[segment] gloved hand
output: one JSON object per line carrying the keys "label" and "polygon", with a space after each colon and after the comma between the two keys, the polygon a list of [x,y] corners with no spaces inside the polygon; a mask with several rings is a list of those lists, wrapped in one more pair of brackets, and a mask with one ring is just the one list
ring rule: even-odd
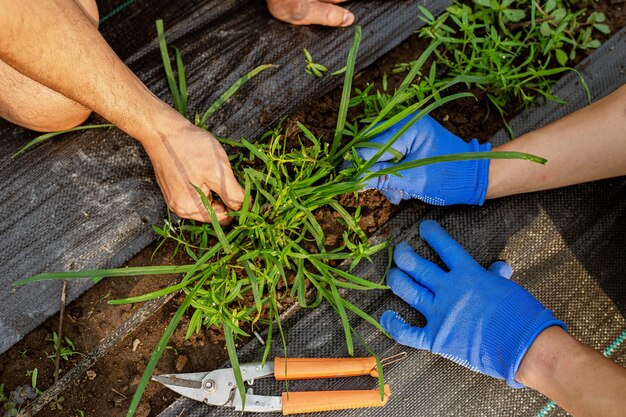
{"label": "gloved hand", "polygon": [[387,282],[393,292],[425,316],[428,323],[421,329],[408,324],[394,312],[386,311],[380,318],[381,325],[398,343],[438,354],[472,370],[505,380],[511,387],[520,388],[524,386],[515,380],[515,374],[525,354],[539,333],[550,326],[557,325],[567,330],[565,324],[559,320],[527,291],[509,279],[513,269],[505,262],[496,262],[486,271],[435,221],[423,221],[420,226],[420,234],[439,255],[450,271],[446,271],[416,254],[408,243],[400,243],[394,250],[394,260],[397,267],[388,271]]}
{"label": "gloved hand", "polygon": [[[395,175],[387,175],[374,178],[366,182],[365,189],[379,189],[392,203],[397,204],[402,200],[417,198],[425,202],[436,205],[468,204],[480,205],[484,203],[487,187],[489,167],[489,159],[437,163],[402,171],[402,177]],[[401,162],[421,159],[429,157],[457,153],[491,151],[491,143],[481,144],[475,139],[467,143],[447,130],[426,114],[412,126],[394,143],[393,148],[405,156]],[[370,142],[385,144],[412,116],[412,115],[373,138]],[[389,160],[393,159],[393,155],[386,152],[370,170],[377,171],[393,165]],[[376,154],[379,149],[369,148],[359,148],[357,152],[361,159],[368,160]]]}

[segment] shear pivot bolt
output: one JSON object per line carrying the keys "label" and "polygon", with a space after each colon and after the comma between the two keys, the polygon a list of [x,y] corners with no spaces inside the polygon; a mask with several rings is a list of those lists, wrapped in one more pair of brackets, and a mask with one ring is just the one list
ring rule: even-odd
{"label": "shear pivot bolt", "polygon": [[208,380],[204,382],[204,389],[209,392],[214,392],[216,389],[215,384],[213,380]]}

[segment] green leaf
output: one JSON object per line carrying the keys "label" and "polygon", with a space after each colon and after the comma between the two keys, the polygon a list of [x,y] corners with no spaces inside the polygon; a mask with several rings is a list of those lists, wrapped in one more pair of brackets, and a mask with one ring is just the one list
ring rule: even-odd
{"label": "green leaf", "polygon": [[525,18],[525,13],[523,10],[517,9],[504,9],[504,14],[507,18],[509,20],[513,22],[518,22]]}
{"label": "green leaf", "polygon": [[233,333],[230,326],[224,325],[223,327],[226,344],[229,358],[233,371],[235,378],[236,383],[241,399],[242,403],[242,412],[246,411],[243,408],[245,406],[246,392],[244,383],[236,351],[236,345],[234,339]]}
{"label": "green leaf", "polygon": [[595,39],[587,43],[586,46],[587,48],[596,49],[594,48],[599,48],[601,44],[599,40]]}
{"label": "green leaf", "polygon": [[136,389],[127,413],[127,417],[133,417],[142,396],[156,366],[161,356],[164,351],[171,336],[176,329],[180,320],[188,307],[197,291],[201,288],[207,278],[202,278],[189,293],[172,318],[154,350],[148,363],[144,371],[141,379]]}
{"label": "green leaf", "polygon": [[181,96],[172,69],[167,45],[164,32],[163,20],[159,19],[156,22],[157,35],[163,64],[166,75],[166,79],[173,98],[173,104],[175,109],[183,115],[183,106]]}
{"label": "green leaf", "polygon": [[541,164],[545,164],[547,160],[543,158],[530,154],[518,152],[506,152],[497,151],[493,152],[475,152],[461,153],[431,157],[400,163],[390,167],[374,172],[370,172],[364,176],[363,181],[383,175],[395,174],[401,171],[418,167],[434,163],[486,159],[520,159]]}
{"label": "green leaf", "polygon": [[418,8],[421,13],[429,20],[427,21],[433,21],[436,19],[428,9],[421,5],[418,5]]}
{"label": "green leaf", "polygon": [[261,72],[270,68],[278,67],[277,65],[269,64],[261,65],[255,68],[240,78],[219,97],[205,112],[197,125],[204,127],[206,123],[221,106],[221,105],[227,101],[244,85],[251,79]]}
{"label": "green leaf", "polygon": [[596,23],[592,25],[594,28],[604,34],[608,34],[610,33],[610,29],[608,25],[607,24],[597,23]]}
{"label": "green leaf", "polygon": [[334,156],[339,147],[345,126],[350,99],[351,92],[357,53],[361,40],[361,28],[358,24],[355,28],[355,35],[348,55],[340,105],[337,118],[337,122],[334,136],[330,152],[330,156]]}
{"label": "green leaf", "polygon": [[305,48],[303,50],[305,57],[305,58],[308,63],[313,62],[312,57],[309,51]]}
{"label": "green leaf", "polygon": [[489,8],[491,3],[491,0],[474,0],[474,3],[480,6]]}
{"label": "green leaf", "polygon": [[552,32],[552,28],[548,22],[546,21],[545,21],[541,23],[540,27],[540,31],[541,35],[547,37],[551,36]]}
{"label": "green leaf", "polygon": [[181,54],[178,48],[174,47],[176,63],[177,64],[178,82],[178,87],[180,92],[181,100],[181,109],[179,110],[184,117],[187,118],[187,108],[188,94],[187,89],[185,72]]}
{"label": "green leaf", "polygon": [[339,294],[336,286],[331,282],[329,282],[329,287],[330,287],[332,296],[334,300],[335,307],[340,317],[342,324],[344,332],[347,348],[348,353],[350,356],[354,356],[354,350],[352,337],[351,332],[351,328],[344,306],[344,301]]}
{"label": "green leaf", "polygon": [[567,55],[563,50],[559,49],[557,49],[556,51],[555,49],[555,54],[557,61],[560,65],[565,66],[568,60],[568,56]]}
{"label": "green leaf", "polygon": [[10,158],[14,158],[21,155],[28,150],[33,147],[54,137],[65,134],[70,132],[86,130],[104,128],[114,127],[114,124],[99,124],[95,125],[83,125],[55,132],[46,133],[38,136],[32,140],[27,144],[14,153]]}
{"label": "green leaf", "polygon": [[551,15],[556,23],[560,23],[567,14],[567,11],[563,8],[558,8],[552,12]]}
{"label": "green leaf", "polygon": [[28,278],[16,282],[11,285],[15,286],[19,286],[38,281],[53,280],[78,279],[92,279],[110,277],[121,277],[147,275],[176,274],[188,272],[194,269],[195,265],[186,265],[182,266],[160,266],[138,267],[131,267],[111,269],[76,271],[45,273],[35,275]]}
{"label": "green leaf", "polygon": [[217,218],[217,216],[212,206],[207,197],[201,189],[193,184],[192,185],[194,189],[195,189],[199,196],[210,218],[212,226],[225,252],[229,254],[232,253],[232,248],[221,227]]}

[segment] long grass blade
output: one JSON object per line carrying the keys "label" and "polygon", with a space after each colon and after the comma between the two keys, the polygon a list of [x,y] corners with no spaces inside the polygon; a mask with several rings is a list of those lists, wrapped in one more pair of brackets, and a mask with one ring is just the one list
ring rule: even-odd
{"label": "long grass blade", "polygon": [[229,241],[226,237],[221,226],[218,221],[216,213],[212,207],[210,202],[207,197],[202,190],[198,187],[192,184],[194,188],[199,195],[202,202],[209,215],[213,228],[225,252],[229,254],[232,253],[232,248]]}
{"label": "long grass blade", "polygon": [[206,123],[210,118],[219,108],[223,104],[243,86],[248,81],[261,72],[267,69],[278,66],[273,64],[265,64],[257,67],[252,70],[240,78],[213,103],[205,112],[199,121],[198,125],[202,127],[206,127]]}
{"label": "long grass blade", "polygon": [[541,164],[547,163],[546,159],[535,155],[519,152],[510,152],[496,151],[494,152],[473,152],[436,156],[413,161],[404,162],[382,170],[368,173],[363,177],[363,181],[383,175],[396,174],[404,170],[435,163],[487,159],[519,159]]}
{"label": "long grass blade", "polygon": [[182,60],[182,56],[178,48],[174,47],[176,63],[177,64],[178,84],[180,94],[181,102],[181,109],[179,110],[186,119],[187,117],[187,109],[188,95],[184,65]]}
{"label": "long grass blade", "polygon": [[235,343],[233,333],[230,326],[224,325],[223,327],[227,350],[229,358],[233,371],[235,378],[236,384],[242,401],[242,414],[245,410],[243,408],[245,406],[246,392],[240,366],[237,355]]}
{"label": "long grass blade", "polygon": [[377,162],[382,155],[387,152],[388,149],[392,147],[395,142],[414,124],[423,117],[435,109],[442,106],[447,103],[463,97],[473,97],[472,93],[456,93],[442,98],[429,105],[419,113],[412,116],[410,120],[403,125],[377,152],[372,158],[364,163],[360,168],[357,176],[359,176]]}
{"label": "long grass blade", "polygon": [[78,279],[93,279],[109,277],[122,277],[148,275],[173,274],[185,273],[193,270],[195,265],[185,265],[181,266],[161,266],[133,267],[110,269],[60,272],[46,273],[38,274],[22,280],[13,283],[13,286],[19,286],[38,281],[53,280]]}
{"label": "long grass blade", "polygon": [[352,356],[354,355],[354,350],[350,324],[344,307],[344,301],[341,297],[336,287],[333,282],[329,282],[329,284],[336,308],[341,320],[344,332],[347,348],[349,355]]}
{"label": "long grass blade", "polygon": [[168,85],[173,98],[173,103],[175,108],[179,113],[184,114],[184,110],[182,104],[180,92],[175,78],[173,72],[166,40],[165,35],[163,20],[159,19],[156,22],[157,35],[163,64]]}
{"label": "long grass blade", "polygon": [[133,417],[153,372],[161,356],[164,351],[171,336],[176,329],[178,324],[186,310],[189,306],[195,294],[202,286],[207,278],[203,278],[197,283],[187,296],[172,318],[154,350],[133,396],[131,403],[127,412],[127,417]]}
{"label": "long grass blade", "polygon": [[84,130],[104,128],[114,127],[114,124],[98,124],[94,125],[83,125],[67,129],[60,131],[47,133],[36,137],[27,144],[14,153],[10,158],[14,158],[21,155],[33,147],[39,144],[57,136],[76,131],[80,131]]}
{"label": "long grass blade", "polygon": [[361,39],[361,27],[357,25],[355,28],[355,35],[348,56],[344,81],[341,100],[337,119],[337,123],[330,154],[332,157],[339,147],[346,121],[352,87],[352,83],[354,75],[354,70],[358,49]]}

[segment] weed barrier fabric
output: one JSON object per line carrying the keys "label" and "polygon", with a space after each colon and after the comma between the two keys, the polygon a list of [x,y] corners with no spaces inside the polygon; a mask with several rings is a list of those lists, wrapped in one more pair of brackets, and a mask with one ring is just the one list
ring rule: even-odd
{"label": "weed barrier fabric", "polygon": [[[41,272],[118,267],[151,242],[156,237],[149,226],[162,224],[165,207],[148,159],[139,144],[115,128],[66,135],[15,159],[9,157],[38,134],[0,120],[0,196],[0,253],[4,254],[0,273],[0,353],[5,351],[43,321],[58,311],[61,282],[44,282],[12,289],[11,283]],[[155,19],[164,18],[168,43],[180,49],[185,63],[190,100],[189,113],[202,112],[239,78],[258,65],[271,63],[279,66],[264,72],[251,81],[217,112],[209,122],[210,130],[215,134],[236,139],[243,137],[254,139],[276,124],[279,119],[341,84],[343,78],[327,75],[320,79],[305,74],[303,48],[310,50],[316,61],[327,65],[333,70],[343,67],[353,36],[354,28],[340,29],[290,26],[272,19],[263,1],[222,1],[194,0],[159,2],[146,0],[126,1],[119,0],[100,3],[101,33],[130,68],[160,97],[170,100],[156,40]],[[397,1],[359,0],[348,5],[364,28],[357,68],[363,68],[408,37],[420,26],[417,7],[421,3],[437,14],[452,2],[443,0]],[[93,284],[88,280],[70,282],[67,298],[71,301]]]}
{"label": "weed barrier fabric", "polygon": [[[390,239],[394,242],[407,241],[423,255],[438,263],[434,253],[418,236],[418,223],[424,219],[436,219],[484,266],[502,258],[511,263],[515,272],[513,278],[530,291],[568,325],[570,331],[575,337],[601,352],[611,346],[605,353],[622,366],[626,366],[626,344],[618,340],[626,328],[626,281],[624,275],[626,236],[626,178],[617,178],[567,188],[488,201],[483,207],[434,207],[418,203],[408,204],[372,238],[378,241]],[[443,358],[397,344],[354,315],[351,324],[381,359],[406,351],[407,359],[385,368],[385,378],[391,389],[391,398],[384,408],[358,409],[315,414],[320,416],[500,416],[563,416],[565,412],[551,405],[547,398],[530,389],[513,390],[503,382],[470,371]],[[312,311],[298,309],[285,323],[288,357],[347,357],[341,320],[327,303]],[[622,30],[578,66],[590,86],[595,101],[626,82],[626,31]],[[566,105],[547,103],[535,107],[513,120],[512,127],[517,134],[535,129],[586,105],[588,101],[577,77],[572,73],[562,79],[555,89],[557,96],[568,100]],[[347,299],[377,318],[387,309],[394,309],[415,325],[424,325],[424,319],[389,291],[345,292]],[[376,389],[378,380],[370,377],[326,380],[289,381],[289,390],[293,392],[307,390]],[[240,412],[204,405],[182,397],[162,413],[159,417],[238,416]],[[372,264],[361,263],[352,273],[373,280],[381,280],[387,265],[387,255],[379,254]],[[263,347],[254,339],[240,350],[239,362],[256,361],[262,359]],[[284,384],[269,380],[256,380],[253,385],[255,394],[275,395],[284,390]],[[284,355],[280,335],[276,331],[270,358]],[[355,356],[369,356],[367,350],[355,340]],[[492,139],[497,144],[508,140],[503,130]]]}

